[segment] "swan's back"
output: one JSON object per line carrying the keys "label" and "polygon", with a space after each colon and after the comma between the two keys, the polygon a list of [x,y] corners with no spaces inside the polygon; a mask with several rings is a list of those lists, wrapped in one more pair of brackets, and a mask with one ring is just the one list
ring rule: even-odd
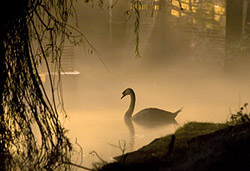
{"label": "swan's back", "polygon": [[132,118],[136,123],[147,125],[147,124],[154,125],[158,125],[170,123],[175,122],[175,118],[177,115],[181,110],[181,109],[174,113],[160,109],[156,108],[146,108],[135,114]]}

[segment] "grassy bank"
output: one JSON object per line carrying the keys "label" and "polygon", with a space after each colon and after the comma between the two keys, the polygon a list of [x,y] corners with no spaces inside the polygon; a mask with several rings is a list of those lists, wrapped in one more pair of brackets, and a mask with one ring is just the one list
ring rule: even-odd
{"label": "grassy bank", "polygon": [[101,170],[174,170],[222,170],[226,169],[231,170],[241,170],[250,169],[250,124],[248,123],[235,126],[230,126],[227,124],[201,123],[195,122],[191,122],[178,129],[175,133],[176,134],[156,139],[148,145],[136,151],[120,156],[116,157],[117,162],[108,164],[102,167]]}

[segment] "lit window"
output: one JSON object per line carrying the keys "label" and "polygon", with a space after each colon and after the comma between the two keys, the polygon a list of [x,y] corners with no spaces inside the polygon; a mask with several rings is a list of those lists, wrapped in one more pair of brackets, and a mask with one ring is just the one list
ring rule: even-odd
{"label": "lit window", "polygon": [[154,10],[157,11],[159,10],[159,5],[154,5]]}
{"label": "lit window", "polygon": [[173,0],[172,3],[173,6],[179,7],[180,5],[178,0]]}
{"label": "lit window", "polygon": [[148,4],[142,4],[140,8],[140,10],[148,10],[149,7]]}
{"label": "lit window", "polygon": [[[140,2],[139,10],[152,10],[152,9],[156,11],[159,10],[159,0],[139,0]],[[133,8],[132,6],[131,9]]]}
{"label": "lit window", "polygon": [[222,7],[218,5],[214,5],[214,10],[216,14],[218,14],[223,15],[225,12],[225,8]]}
{"label": "lit window", "polygon": [[186,10],[189,10],[189,5],[184,3],[182,3],[182,8]]}
{"label": "lit window", "polygon": [[172,9],[171,11],[171,15],[178,17],[180,16],[179,11],[175,10]]}

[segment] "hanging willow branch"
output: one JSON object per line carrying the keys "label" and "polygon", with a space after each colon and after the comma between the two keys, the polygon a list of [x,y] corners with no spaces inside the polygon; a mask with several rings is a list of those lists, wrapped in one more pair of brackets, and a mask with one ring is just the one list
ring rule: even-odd
{"label": "hanging willow branch", "polygon": [[142,6],[141,2],[139,1],[141,0],[131,0],[130,3],[130,9],[126,11],[125,12],[126,17],[127,15],[127,20],[129,20],[133,15],[135,16],[134,25],[135,42],[135,52],[137,57],[140,57],[139,48],[139,42],[140,20],[140,10]]}
{"label": "hanging willow branch", "polygon": [[[21,0],[20,6],[12,7],[13,3],[5,6],[10,11],[8,17],[1,23],[0,30],[0,114],[0,170],[39,170],[44,169],[49,170],[60,169],[70,169],[70,154],[72,147],[70,142],[66,135],[67,132],[59,120],[58,106],[57,99],[61,104],[60,84],[60,74],[62,70],[61,63],[61,56],[64,43],[66,39],[74,44],[84,41],[85,37],[72,27],[67,24],[70,17],[75,15],[75,10],[73,6],[73,0]],[[46,66],[51,90],[51,95],[47,94],[40,77],[39,68],[43,62]]]}
{"label": "hanging willow branch", "polygon": [[135,15],[134,29],[135,37],[135,52],[137,57],[140,57],[139,48],[139,38],[140,22],[140,16],[141,2],[138,0],[133,0],[131,1]]}
{"label": "hanging willow branch", "polygon": [[135,16],[134,25],[135,42],[135,52],[137,57],[140,57],[139,47],[139,43],[140,39],[139,40],[140,33],[139,35],[140,27],[140,10],[142,6],[141,1],[139,0],[132,0],[130,1],[131,9],[125,12],[126,16],[127,14],[129,19],[133,15]]}

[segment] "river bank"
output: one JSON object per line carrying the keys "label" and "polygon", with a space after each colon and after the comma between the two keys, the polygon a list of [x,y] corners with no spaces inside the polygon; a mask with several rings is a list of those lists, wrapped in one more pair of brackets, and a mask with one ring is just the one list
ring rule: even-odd
{"label": "river bank", "polygon": [[175,134],[156,139],[148,145],[145,146],[136,151],[125,154],[121,156],[115,157],[116,162],[104,165],[100,170],[104,171],[108,170],[187,170],[245,170],[250,168],[250,124],[248,123],[235,126],[231,126],[227,124],[204,123],[190,122],[177,130]]}

